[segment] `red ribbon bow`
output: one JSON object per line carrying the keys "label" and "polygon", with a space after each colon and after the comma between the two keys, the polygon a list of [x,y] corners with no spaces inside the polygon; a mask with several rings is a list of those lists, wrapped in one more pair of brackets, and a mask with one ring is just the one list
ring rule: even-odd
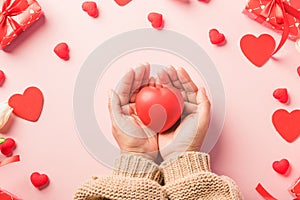
{"label": "red ribbon bow", "polygon": [[5,0],[3,3],[2,10],[0,14],[0,41],[6,36],[7,32],[8,26],[12,27],[13,30],[17,30],[21,25],[11,17],[21,14],[24,10],[26,10],[27,9],[29,5],[27,1],[28,0]]}

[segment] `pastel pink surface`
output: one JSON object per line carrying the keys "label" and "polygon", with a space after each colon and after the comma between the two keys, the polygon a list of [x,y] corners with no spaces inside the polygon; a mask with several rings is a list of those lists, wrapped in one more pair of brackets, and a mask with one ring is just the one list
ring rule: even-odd
{"label": "pastel pink surface", "polygon": [[[71,199],[77,187],[83,182],[94,175],[104,176],[109,174],[110,170],[97,162],[85,149],[80,142],[74,122],[72,101],[75,82],[80,68],[87,57],[97,46],[114,35],[134,29],[149,27],[149,24],[145,18],[150,11],[162,12],[168,21],[164,28],[181,33],[197,42],[208,54],[214,62],[223,82],[226,96],[226,108],[227,112],[223,132],[217,144],[211,153],[212,168],[214,172],[232,177],[240,187],[245,199],[262,199],[254,189],[259,182],[273,195],[280,199],[290,199],[291,197],[287,190],[298,177],[300,172],[300,159],[296,152],[300,151],[299,139],[290,144],[284,141],[274,128],[270,119],[274,110],[283,107],[290,111],[300,107],[299,79],[296,70],[299,65],[299,54],[295,49],[293,42],[288,41],[276,55],[276,59],[271,59],[261,68],[255,68],[243,55],[239,46],[240,38],[248,32],[258,35],[265,32],[272,35],[277,41],[281,40],[279,35],[248,18],[241,13],[247,1],[228,0],[225,5],[222,1],[211,1],[206,4],[196,1],[191,1],[187,4],[180,1],[134,1],[123,7],[118,6],[114,1],[101,1],[101,17],[91,20],[81,9],[82,1],[76,0],[71,2],[54,0],[48,1],[38,1],[45,12],[46,19],[45,24],[33,32],[10,53],[0,52],[0,67],[5,72],[7,79],[1,88],[0,97],[1,101],[7,100],[12,94],[21,92],[28,86],[35,85],[43,89],[45,101],[42,114],[38,122],[33,123],[14,117],[9,129],[5,130],[5,137],[12,137],[18,141],[18,148],[13,152],[22,156],[22,161],[1,168],[0,173],[1,180],[0,186],[23,199],[41,199],[45,200],[62,199]],[[51,179],[51,184],[42,191],[35,190],[28,179],[31,172],[36,170],[46,171]],[[270,167],[270,163],[281,157],[288,157],[293,169],[288,177],[274,176],[274,172]],[[61,40],[67,40],[72,49],[72,58],[67,62],[62,62],[53,55],[53,47]],[[215,25],[226,34],[227,44],[221,47],[211,45],[206,33]],[[291,91],[291,100],[289,105],[279,105],[270,94],[274,89],[284,85]],[[100,114],[107,111],[99,110]],[[66,7],[68,12],[66,17]],[[165,64],[174,64],[169,62]]]}

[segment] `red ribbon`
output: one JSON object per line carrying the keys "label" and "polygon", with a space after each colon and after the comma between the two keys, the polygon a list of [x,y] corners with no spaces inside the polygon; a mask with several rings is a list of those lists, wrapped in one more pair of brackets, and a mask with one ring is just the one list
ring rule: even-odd
{"label": "red ribbon", "polygon": [[11,17],[21,14],[24,10],[26,10],[27,9],[29,5],[27,1],[28,0],[4,0],[1,13],[0,14],[0,41],[6,36],[7,32],[8,26],[12,27],[13,30],[16,30],[22,26]]}
{"label": "red ribbon", "polygon": [[256,191],[263,197],[267,200],[278,200],[272,196],[269,192],[265,190],[261,184],[259,183],[256,188]]}
{"label": "red ribbon", "polygon": [[20,161],[20,156],[18,155],[14,155],[16,156],[9,157],[1,161],[0,162],[0,167],[2,167],[3,166],[11,163]]}

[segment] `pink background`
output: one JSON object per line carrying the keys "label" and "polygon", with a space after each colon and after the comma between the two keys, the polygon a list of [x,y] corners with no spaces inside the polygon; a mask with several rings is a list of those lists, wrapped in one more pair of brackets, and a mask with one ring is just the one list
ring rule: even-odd
{"label": "pink background", "polygon": [[[80,184],[92,176],[110,174],[110,170],[93,159],[80,142],[74,122],[72,101],[75,81],[82,64],[89,54],[100,44],[113,36],[123,32],[150,26],[147,20],[147,14],[152,11],[164,13],[165,19],[165,28],[184,34],[199,44],[208,54],[214,62],[223,82],[226,96],[226,116],[224,128],[219,141],[211,153],[212,168],[214,172],[232,177],[240,187],[245,199],[262,199],[254,189],[260,181],[277,199],[292,199],[288,191],[291,184],[300,176],[299,139],[292,143],[285,142],[275,130],[271,122],[272,113],[279,108],[284,108],[290,111],[299,107],[300,97],[299,87],[300,79],[296,71],[299,64],[299,54],[296,50],[292,41],[288,41],[279,53],[262,68],[256,68],[243,56],[239,47],[240,38],[247,33],[257,34],[269,33],[279,42],[279,35],[244,16],[241,12],[247,1],[229,1],[212,0],[208,3],[191,0],[189,4],[178,0],[154,0],[150,1],[134,0],[125,7],[119,7],[113,0],[97,1],[100,9],[100,16],[96,19],[91,18],[81,10],[81,1],[39,0],[46,17],[43,23],[28,32],[11,52],[0,52],[0,69],[6,73],[8,79],[0,89],[0,101],[6,101],[13,93],[21,93],[29,86],[35,85],[43,91],[45,103],[41,117],[38,122],[34,123],[14,117],[9,127],[3,130],[1,136],[14,138],[18,145],[14,153],[21,155],[22,162],[0,168],[0,186],[23,199],[72,199],[76,189]],[[46,189],[39,191],[30,184],[29,175],[35,171],[48,174],[52,182]],[[208,38],[208,30],[216,27],[227,36],[227,45],[220,47],[211,45]],[[59,59],[52,51],[55,45],[63,40],[71,46],[70,59],[67,63]],[[291,163],[291,171],[285,176],[279,175],[271,168],[272,162],[286,157]],[[290,103],[284,106],[272,98],[272,91],[279,87],[287,87],[290,93]]]}

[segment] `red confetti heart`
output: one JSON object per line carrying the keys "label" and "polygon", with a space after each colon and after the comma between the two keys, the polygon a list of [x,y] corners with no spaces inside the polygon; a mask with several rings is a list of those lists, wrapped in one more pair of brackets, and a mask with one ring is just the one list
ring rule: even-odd
{"label": "red confetti heart", "polygon": [[64,60],[69,60],[69,48],[67,44],[63,42],[58,44],[57,44],[54,49],[55,54],[59,57]]}
{"label": "red confetti heart", "polygon": [[7,157],[12,155],[13,151],[16,147],[16,145],[15,141],[11,138],[0,138],[0,149],[2,154],[6,156],[7,156]]}
{"label": "red confetti heart", "polygon": [[1,69],[0,71],[0,86],[2,86],[6,78],[4,73]]}
{"label": "red confetti heart", "polygon": [[28,120],[34,122],[38,120],[40,116],[43,106],[44,99],[42,93],[38,88],[34,87],[30,87],[25,90],[23,95],[19,94],[15,94],[11,96],[8,102],[9,106],[13,108],[13,110],[14,114],[26,120]]}
{"label": "red confetti heart", "polygon": [[273,115],[272,116],[272,122],[274,126],[277,131],[281,136],[284,139],[288,142],[292,142],[296,140],[300,134],[300,110],[295,110],[290,113],[287,111],[283,109],[278,109],[280,110],[275,111]]}
{"label": "red confetti heart", "polygon": [[115,0],[116,3],[120,6],[124,6],[128,4],[128,3],[132,1],[133,0]]}
{"label": "red confetti heart", "polygon": [[49,179],[47,175],[45,174],[41,174],[37,172],[35,172],[31,174],[30,178],[31,182],[36,188],[41,189],[42,189],[48,186],[49,182]]}
{"label": "red confetti heart", "polygon": [[297,72],[300,77],[300,65],[297,69]]}
{"label": "red confetti heart", "polygon": [[153,12],[148,14],[148,19],[151,23],[153,28],[157,29],[161,29],[163,26],[163,18],[162,14]]}
{"label": "red confetti heart", "polygon": [[249,61],[255,65],[255,66],[260,67],[268,61],[274,51],[276,45],[275,41],[273,37],[267,34],[263,34],[258,37],[258,38],[253,35],[249,34],[243,36],[240,42],[241,49],[243,53]]}
{"label": "red confetti heart", "polygon": [[215,44],[220,45],[224,43],[225,42],[225,38],[224,34],[220,33],[217,29],[211,29],[209,32],[209,37],[212,44]]}
{"label": "red confetti heart", "polygon": [[287,159],[283,159],[279,161],[274,161],[272,165],[273,169],[278,173],[281,174],[285,174],[289,168],[290,166],[289,161]]}
{"label": "red confetti heart", "polygon": [[94,17],[94,18],[98,17],[99,12],[97,6],[97,4],[95,2],[91,1],[85,1],[87,2],[83,2],[82,7],[83,11],[87,12],[89,16]]}
{"label": "red confetti heart", "polygon": [[273,97],[275,98],[282,103],[287,103],[289,98],[288,97],[288,93],[286,88],[280,88],[276,89],[273,93]]}

